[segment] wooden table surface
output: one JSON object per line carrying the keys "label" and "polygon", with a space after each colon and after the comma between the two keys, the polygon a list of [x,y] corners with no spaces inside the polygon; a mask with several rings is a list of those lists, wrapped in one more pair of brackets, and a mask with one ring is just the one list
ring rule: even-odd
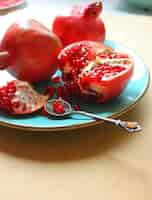
{"label": "wooden table surface", "polygon": [[[123,131],[112,126],[105,124],[98,126],[58,133],[53,133],[49,134],[44,132],[32,134],[31,132],[18,131],[14,129],[0,127],[0,199],[7,200],[40,200],[44,199],[61,200],[102,200],[100,199],[109,200],[151,200],[152,198],[152,135],[152,125],[151,121],[152,113],[152,95],[150,87],[145,95],[135,107],[135,108],[122,116],[122,119],[138,120],[142,125],[144,130],[139,134],[129,135]],[[122,15],[105,15],[104,19],[107,29],[107,38],[123,44],[133,49],[142,57],[152,72],[152,55],[151,51],[152,41],[152,16]],[[0,17],[1,25],[7,18],[8,24],[21,15],[20,11],[18,12],[13,12],[9,15],[6,13]],[[28,15],[31,15],[38,19],[41,17],[36,10],[28,11]],[[50,14],[46,8],[45,16]],[[1,26],[1,31],[5,28]]]}

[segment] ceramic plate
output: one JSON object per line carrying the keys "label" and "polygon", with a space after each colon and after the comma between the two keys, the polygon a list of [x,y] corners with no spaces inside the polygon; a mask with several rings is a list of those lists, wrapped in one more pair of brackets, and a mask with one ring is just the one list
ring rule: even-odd
{"label": "ceramic plate", "polygon": [[[149,71],[141,59],[131,50],[127,48],[112,41],[106,41],[106,44],[112,47],[117,50],[127,52],[133,56],[135,63],[135,68],[134,73],[126,88],[120,96],[116,98],[112,101],[100,105],[92,104],[88,104],[80,102],[79,103],[82,109],[86,111],[94,113],[100,116],[109,117],[116,117],[132,108],[141,98],[145,93],[148,87],[149,83]],[[101,123],[101,121],[97,121],[81,115],[71,115],[70,117],[62,119],[49,119],[39,114],[30,115],[26,116],[15,117],[10,115],[8,115],[1,113],[0,116],[0,124],[6,126],[25,130],[38,131],[58,131],[70,129],[74,129],[84,127],[91,126],[96,124]],[[1,86],[5,82],[14,79],[5,71],[1,71],[0,74],[1,78],[0,82]]]}
{"label": "ceramic plate", "polygon": [[12,8],[17,7],[25,3],[25,0],[0,0],[0,11],[3,10],[9,9]]}

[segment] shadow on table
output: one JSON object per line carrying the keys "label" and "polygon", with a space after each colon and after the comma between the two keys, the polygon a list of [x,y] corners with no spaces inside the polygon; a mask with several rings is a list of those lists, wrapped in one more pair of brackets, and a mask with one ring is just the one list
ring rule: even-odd
{"label": "shadow on table", "polygon": [[149,16],[152,15],[152,8],[150,9],[147,7],[143,7],[137,6],[133,4],[130,4],[125,0],[121,1],[120,1],[118,5],[117,3],[117,7],[115,9],[118,11],[131,14],[141,15],[145,15]]}
{"label": "shadow on table", "polygon": [[[17,131],[13,129],[5,128],[0,127],[0,152],[2,152],[18,158],[26,159],[35,161],[44,162],[62,162],[78,160],[98,156],[99,154],[105,156],[106,153],[112,152],[115,148],[119,148],[127,143],[132,140],[139,136],[138,134],[129,134],[112,125],[103,124],[93,127],[85,128],[76,130],[60,132],[52,133],[54,132],[48,133],[43,132],[37,133],[33,133]],[[120,117],[124,119],[137,120],[141,119],[140,112],[141,107],[138,105],[135,109]]]}

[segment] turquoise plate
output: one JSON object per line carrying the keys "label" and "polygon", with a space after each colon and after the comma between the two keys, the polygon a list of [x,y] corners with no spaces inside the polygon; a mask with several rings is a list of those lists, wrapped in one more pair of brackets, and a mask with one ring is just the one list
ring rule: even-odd
{"label": "turquoise plate", "polygon": [[[131,50],[127,48],[112,41],[107,40],[106,44],[117,50],[123,51],[128,53],[133,56],[135,63],[135,68],[134,73],[132,77],[127,86],[121,95],[114,100],[100,105],[90,104],[79,102],[82,109],[89,112],[92,112],[98,115],[106,117],[116,117],[132,108],[141,98],[145,93],[148,87],[150,79],[149,76],[149,71],[141,59]],[[0,123],[1,125],[24,130],[39,131],[58,131],[70,129],[74,129],[84,127],[90,126],[101,123],[101,121],[97,121],[81,115],[71,115],[70,117],[62,119],[49,119],[39,114],[30,115],[26,116],[21,116],[17,117],[0,113]],[[13,78],[5,71],[1,71],[1,77],[0,84],[4,84],[4,82],[8,81]]]}

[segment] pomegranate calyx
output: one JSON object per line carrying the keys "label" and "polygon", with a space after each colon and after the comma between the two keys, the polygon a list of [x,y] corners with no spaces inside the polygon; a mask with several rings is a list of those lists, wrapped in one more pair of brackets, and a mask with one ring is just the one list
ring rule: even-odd
{"label": "pomegranate calyx", "polygon": [[83,13],[83,17],[86,18],[90,17],[90,19],[93,19],[99,17],[99,16],[102,11],[103,6],[102,5],[102,1],[96,1],[98,2],[94,2],[90,4],[85,7]]}

